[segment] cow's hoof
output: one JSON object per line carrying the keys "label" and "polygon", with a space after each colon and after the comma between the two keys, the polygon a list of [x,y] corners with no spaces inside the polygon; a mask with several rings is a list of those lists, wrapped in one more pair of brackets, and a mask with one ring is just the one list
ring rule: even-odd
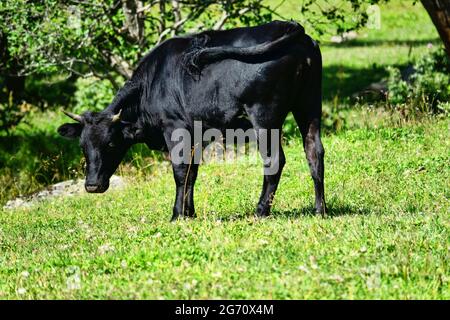
{"label": "cow's hoof", "polygon": [[318,214],[319,216],[319,214],[324,218],[328,216],[327,214],[327,210],[324,208],[316,208],[316,214]]}
{"label": "cow's hoof", "polygon": [[192,219],[196,218],[195,214],[193,215],[181,215],[177,214],[179,215],[173,215],[170,221],[170,222],[174,222],[180,220],[185,220]]}
{"label": "cow's hoof", "polygon": [[256,210],[255,215],[258,218],[265,218],[269,216],[270,216],[270,208],[259,207],[259,205]]}

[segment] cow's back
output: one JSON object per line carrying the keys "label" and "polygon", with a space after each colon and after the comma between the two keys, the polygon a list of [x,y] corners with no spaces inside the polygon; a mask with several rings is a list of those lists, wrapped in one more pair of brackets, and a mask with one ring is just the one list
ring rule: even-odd
{"label": "cow's back", "polygon": [[227,59],[205,66],[197,76],[189,73],[183,64],[183,57],[196,39],[206,39],[205,47],[249,47],[263,43],[271,42],[281,37],[292,27],[292,23],[277,21],[256,27],[239,28],[222,31],[206,31],[198,34],[169,39],[154,50],[159,53],[154,55],[159,59],[154,64],[154,68],[159,76],[153,83],[151,93],[156,100],[151,107],[163,120],[188,122],[192,124],[193,120],[200,120],[208,127],[226,128],[233,125],[236,119],[241,116],[246,106],[253,105],[267,105],[272,107],[287,108],[293,93],[297,90],[296,85],[298,74],[298,69],[304,58],[304,51],[301,44],[295,44],[278,51],[272,56],[250,62],[239,61],[234,59]]}
{"label": "cow's back", "polygon": [[243,27],[226,30],[214,31],[204,31],[191,37],[201,37],[205,36],[208,37],[207,47],[224,46],[245,47],[252,46],[266,42],[274,41],[284,35],[293,25],[292,23],[283,21],[274,21],[269,23],[252,27]]}

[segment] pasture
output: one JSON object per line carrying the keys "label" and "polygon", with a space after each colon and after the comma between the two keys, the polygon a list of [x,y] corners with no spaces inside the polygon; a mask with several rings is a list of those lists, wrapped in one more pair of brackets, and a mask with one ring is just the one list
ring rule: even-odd
{"label": "pasture", "polygon": [[201,169],[196,191],[197,219],[169,223],[172,205],[173,178],[168,166],[161,166],[153,176],[135,182],[124,192],[68,198],[38,205],[31,209],[3,212],[0,219],[2,251],[0,292],[3,298],[180,298],[203,299],[224,298],[257,299],[365,299],[369,298],[450,299],[448,256],[449,219],[448,154],[450,138],[447,120],[394,127],[353,130],[324,138],[327,155],[326,185],[330,218],[312,215],[313,189],[306,164],[298,142],[286,147],[287,163],[276,198],[272,217],[261,220],[252,217],[261,181],[259,166],[209,164]]}
{"label": "pasture", "polygon": [[[324,110],[327,114],[323,139],[325,151],[325,187],[329,214],[326,218],[313,214],[314,189],[298,133],[286,127],[285,153],[287,161],[275,199],[271,217],[257,220],[253,215],[262,183],[262,166],[240,162],[232,164],[211,163],[200,167],[195,193],[197,218],[170,223],[174,192],[174,182],[169,162],[136,147],[128,158],[136,159],[121,166],[118,172],[130,182],[124,190],[62,198],[41,202],[29,208],[0,211],[0,299],[339,299],[450,299],[449,239],[450,185],[450,131],[448,114],[404,117],[402,111],[383,104],[356,103],[348,99],[350,95],[387,75],[386,66],[403,66],[428,50],[427,45],[439,45],[438,36],[424,9],[407,1],[395,1],[381,7],[382,23],[380,30],[362,30],[357,39],[343,44],[325,43],[321,45],[324,64]],[[55,131],[66,119],[58,112],[48,111],[43,115],[33,114],[17,128],[14,138],[18,144],[41,139],[42,145],[62,144]],[[42,158],[39,152],[19,147],[11,161],[21,161],[24,173]],[[78,152],[77,142],[65,141],[67,154]],[[287,1],[280,13],[295,12],[295,1]],[[10,144],[2,153],[1,157],[13,157]],[[2,203],[12,194],[2,188]],[[346,125],[336,126],[333,121],[343,121]],[[1,136],[0,142],[6,146],[6,138]]]}

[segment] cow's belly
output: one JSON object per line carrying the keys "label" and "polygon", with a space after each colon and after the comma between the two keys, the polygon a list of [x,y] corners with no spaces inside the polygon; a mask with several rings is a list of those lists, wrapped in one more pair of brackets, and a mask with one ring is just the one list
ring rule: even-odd
{"label": "cow's belly", "polygon": [[239,123],[244,120],[237,120],[245,118],[245,107],[253,105],[258,105],[284,108],[289,103],[289,99],[296,87],[295,82],[295,74],[296,66],[294,61],[288,57],[284,61],[268,62],[256,64],[249,64],[233,60],[226,60],[208,67],[203,70],[201,78],[190,87],[190,91],[184,93],[188,98],[188,111],[193,119],[202,121],[205,125],[218,128],[239,127]]}

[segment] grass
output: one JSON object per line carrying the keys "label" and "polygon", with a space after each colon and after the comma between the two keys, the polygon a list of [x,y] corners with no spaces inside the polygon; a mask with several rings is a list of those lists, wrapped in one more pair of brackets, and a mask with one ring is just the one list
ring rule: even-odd
{"label": "grass", "polygon": [[[428,42],[436,44],[439,37],[420,3],[413,7],[411,1],[391,1],[381,7],[382,23],[380,30],[361,30],[356,40],[337,45],[322,39],[324,66],[324,98],[327,112],[345,123],[342,130],[328,131],[323,140],[326,151],[326,192],[330,215],[325,219],[312,214],[313,186],[298,137],[291,135],[285,148],[287,161],[270,219],[256,220],[253,214],[262,183],[261,167],[242,162],[227,165],[209,164],[201,167],[195,191],[197,219],[169,223],[174,193],[174,183],[169,164],[138,147],[128,157],[120,172],[133,181],[127,189],[103,194],[69,197],[40,203],[31,208],[0,212],[0,299],[174,298],[329,299],[450,299],[449,287],[450,131],[448,115],[405,121],[399,113],[366,106],[357,109],[348,101],[348,96],[385,76],[387,65],[404,66],[426,51]],[[56,134],[56,127],[65,121],[60,113],[50,112],[40,115],[31,115],[9,136],[0,136],[0,162],[5,165],[0,171],[0,205],[10,197],[38,189],[46,184],[79,174],[80,152],[76,144],[61,140]],[[296,1],[286,1],[280,9],[285,17],[299,18]],[[152,155],[150,166],[146,161]]]}
{"label": "grass", "polygon": [[196,189],[198,219],[169,223],[174,188],[172,175],[167,164],[150,178],[140,181],[124,191],[62,199],[38,205],[34,208],[0,213],[0,298],[221,298],[292,299],[363,298],[450,299],[448,254],[449,226],[450,136],[446,119],[399,126],[353,130],[325,137],[326,159],[326,189],[331,217],[324,219],[312,214],[313,190],[306,163],[298,143],[291,143],[286,149],[288,161],[275,202],[273,216],[264,220],[255,220],[252,215],[257,199],[261,181],[260,168],[242,163],[235,165],[208,164],[201,168]]}
{"label": "grass", "polygon": [[358,38],[343,44],[338,45],[325,42],[322,46],[324,65],[324,92],[325,99],[331,99],[337,96],[344,98],[363,89],[373,82],[378,82],[388,75],[386,68],[390,66],[398,66],[402,69],[427,51],[427,44],[440,45],[439,37],[428,15],[419,2],[414,7],[411,1],[392,1],[380,7],[381,19],[381,26],[380,30],[372,29],[364,29],[358,32]]}

